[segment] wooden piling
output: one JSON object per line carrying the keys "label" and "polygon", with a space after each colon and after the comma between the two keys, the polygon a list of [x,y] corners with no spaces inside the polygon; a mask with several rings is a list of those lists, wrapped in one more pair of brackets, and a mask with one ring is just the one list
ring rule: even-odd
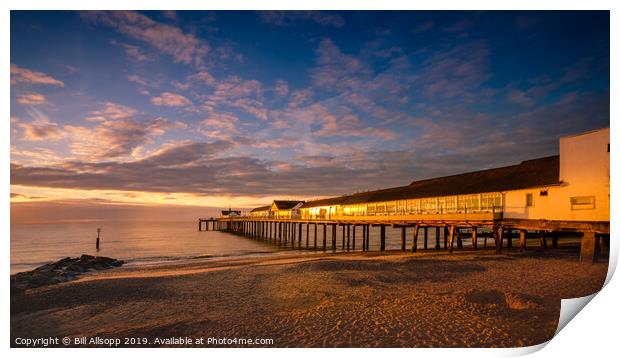
{"label": "wooden piling", "polygon": [[364,251],[365,251],[365,230],[364,225],[361,225],[362,232],[361,233],[362,245],[361,250]]}
{"label": "wooden piling", "polygon": [[474,250],[477,250],[478,245],[477,240],[477,227],[472,227],[472,245]]}
{"label": "wooden piling", "polygon": [[428,250],[428,227],[426,226],[424,226],[423,231],[424,245],[424,249],[425,251]]}
{"label": "wooden piling", "polygon": [[362,225],[362,251],[365,252],[366,250],[366,225]]}
{"label": "wooden piling", "polygon": [[456,232],[457,245],[457,249],[462,249],[463,247],[462,239],[461,234],[461,233],[460,229],[457,229]]}
{"label": "wooden piling", "polygon": [[506,235],[507,243],[506,241],[507,247],[508,248],[512,248],[512,230],[510,229],[506,229]]}
{"label": "wooden piling", "polygon": [[347,233],[346,248],[348,252],[350,249],[350,224],[347,224]]}
{"label": "wooden piling", "polygon": [[502,252],[503,247],[504,231],[503,227],[499,226],[496,226],[497,228],[495,240],[496,242],[496,253],[497,253],[501,254]]}
{"label": "wooden piling", "polygon": [[315,251],[317,247],[317,232],[318,226],[315,222],[314,225],[314,247]]}
{"label": "wooden piling", "polygon": [[553,249],[557,249],[558,247],[559,237],[559,233],[558,231],[554,231],[552,234],[552,247]]}
{"label": "wooden piling", "polygon": [[436,241],[435,246],[435,250],[440,250],[440,231],[441,233],[440,227],[435,227],[436,231],[435,230]]}
{"label": "wooden piling", "polygon": [[584,232],[581,240],[580,253],[580,257],[579,261],[583,263],[596,263],[600,254],[600,236],[593,232]]}
{"label": "wooden piling", "polygon": [[281,243],[282,241],[282,229],[281,231],[282,224],[281,222],[277,222],[277,237],[279,242]]}
{"label": "wooden piling", "polygon": [[449,252],[452,253],[453,249],[454,233],[455,229],[454,225],[450,225],[449,230]]}
{"label": "wooden piling", "polygon": [[419,226],[417,223],[415,226],[414,224],[413,237],[413,242],[411,252],[417,252],[419,228]]}
{"label": "wooden piling", "polygon": [[522,251],[526,250],[526,240],[527,232],[525,229],[521,229],[520,232],[520,251]]}
{"label": "wooden piling", "polygon": [[386,236],[385,235],[385,225],[380,225],[380,251],[385,251],[385,240]]}
{"label": "wooden piling", "polygon": [[327,234],[326,232],[327,224],[323,224],[323,249],[325,252],[326,248],[326,240]]}
{"label": "wooden piling", "polygon": [[541,246],[543,249],[547,249],[547,235],[546,231],[542,230],[540,232],[539,230],[540,238],[540,242]]}
{"label": "wooden piling", "polygon": [[404,226],[402,227],[401,228],[401,249],[402,251],[406,251],[406,227]]}
{"label": "wooden piling", "polygon": [[352,248],[355,252],[356,242],[356,225],[353,225],[352,230],[353,231],[352,236],[353,234],[352,241]]}

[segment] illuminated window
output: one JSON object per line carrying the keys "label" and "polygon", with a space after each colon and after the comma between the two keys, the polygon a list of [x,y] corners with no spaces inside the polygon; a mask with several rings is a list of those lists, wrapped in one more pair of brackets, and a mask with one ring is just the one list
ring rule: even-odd
{"label": "illuminated window", "polygon": [[425,212],[432,212],[436,211],[436,206],[437,202],[435,198],[424,198],[426,199],[421,199],[420,203],[421,205],[421,210]]}
{"label": "illuminated window", "polygon": [[526,206],[529,207],[533,207],[533,194],[531,193],[527,193],[526,196]]}
{"label": "illuminated window", "polygon": [[491,210],[495,208],[501,208],[502,204],[502,197],[500,193],[485,193],[481,194],[481,208],[485,210]]}
{"label": "illuminated window", "polygon": [[478,210],[479,208],[479,195],[475,194],[476,195],[463,195],[458,197],[458,209],[459,211],[474,210]]}
{"label": "illuminated window", "polygon": [[571,197],[570,199],[571,205],[571,209],[574,210],[585,210],[594,209],[595,207],[595,197],[593,196],[581,196],[579,197]]}

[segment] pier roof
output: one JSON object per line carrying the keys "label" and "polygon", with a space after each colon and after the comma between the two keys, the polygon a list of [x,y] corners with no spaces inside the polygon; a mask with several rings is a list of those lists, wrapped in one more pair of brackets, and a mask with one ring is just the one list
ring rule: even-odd
{"label": "pier roof", "polygon": [[283,210],[292,209],[300,203],[304,202],[303,201],[295,200],[274,200],[274,202],[273,202],[279,210]]}
{"label": "pier roof", "polygon": [[560,184],[559,175],[559,155],[528,160],[515,165],[423,180],[415,181],[406,186],[397,187],[348,195],[306,202],[301,208],[335,205],[341,205],[387,201],[471,194],[514,190]]}
{"label": "pier roof", "polygon": [[266,205],[268,206],[263,206],[252,209],[250,212],[254,212],[267,211],[270,209],[271,205]]}

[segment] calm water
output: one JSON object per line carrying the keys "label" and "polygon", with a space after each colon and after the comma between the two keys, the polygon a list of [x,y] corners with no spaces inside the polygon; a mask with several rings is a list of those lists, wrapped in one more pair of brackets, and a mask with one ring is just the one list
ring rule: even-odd
{"label": "calm water", "polygon": [[[70,223],[16,224],[11,225],[11,273],[25,271],[67,256],[75,257],[84,254],[106,256],[125,260],[130,264],[135,265],[198,257],[214,257],[273,254],[288,251],[290,247],[216,231],[197,231],[197,224],[193,222],[72,222]],[[401,249],[400,230],[386,227],[386,249]],[[370,251],[379,251],[379,228],[371,228]],[[96,251],[95,246],[96,230],[98,226],[102,228],[100,250]],[[342,248],[342,230],[339,226],[337,233],[337,250]],[[361,228],[357,228],[356,251],[361,249]],[[411,247],[413,229],[407,228],[407,248]],[[429,249],[434,247],[434,230],[429,230]],[[320,225],[317,237],[318,246],[322,250],[322,230]],[[331,249],[331,232],[328,228],[327,239],[328,250]],[[313,228],[311,224],[309,246],[313,246]],[[304,225],[302,245],[305,247],[306,230]],[[417,245],[423,246],[422,230]]]}
{"label": "calm water", "polygon": [[[193,222],[72,222],[74,223],[16,224],[11,225],[11,269],[12,273],[31,269],[54,260],[69,256],[73,257],[83,254],[106,256],[125,260],[132,264],[136,264],[204,256],[236,256],[252,254],[262,254],[279,251],[278,247],[264,242],[216,231],[197,232],[197,224]],[[96,252],[95,245],[96,231],[97,227],[102,227],[100,250]]]}

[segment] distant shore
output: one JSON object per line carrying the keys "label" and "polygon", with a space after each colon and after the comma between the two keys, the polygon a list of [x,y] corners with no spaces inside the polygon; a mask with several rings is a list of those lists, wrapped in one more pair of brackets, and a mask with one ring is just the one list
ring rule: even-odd
{"label": "distant shore", "polygon": [[[175,337],[250,338],[274,339],[272,343],[252,345],[240,340],[228,344],[206,343],[199,346],[312,347],[507,347],[535,345],[551,339],[556,330],[561,298],[580,297],[601,290],[607,271],[607,262],[584,266],[578,263],[578,251],[566,249],[495,255],[489,250],[448,253],[412,253],[291,254],[262,257],[239,257],[220,260],[191,260],[147,266],[122,267],[85,275],[74,281],[29,290],[11,297],[11,345],[16,346],[16,338],[71,337],[121,338],[121,345],[139,346],[182,345]],[[86,346],[105,346],[109,341],[86,342]],[[128,337],[141,339],[124,341]]]}

